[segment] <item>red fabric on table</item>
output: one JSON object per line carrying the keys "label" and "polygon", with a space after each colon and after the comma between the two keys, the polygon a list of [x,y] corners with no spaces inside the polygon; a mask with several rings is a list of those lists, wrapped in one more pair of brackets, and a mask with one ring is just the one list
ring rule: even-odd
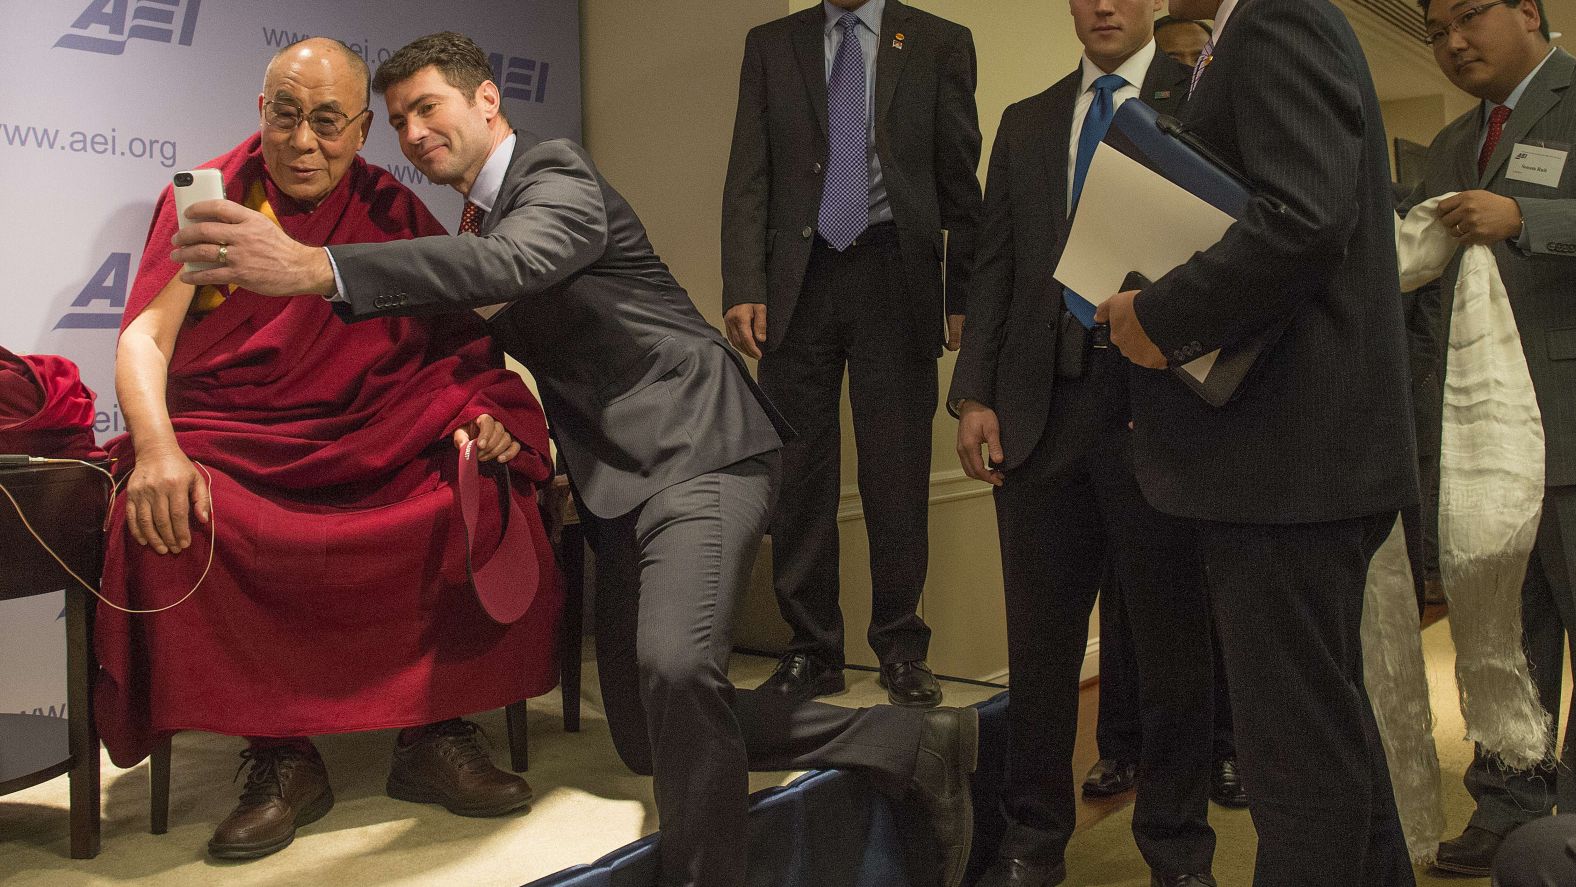
{"label": "red fabric on table", "polygon": [[[552,476],[545,421],[539,406],[473,315],[378,319],[346,325],[320,297],[270,298],[235,289],[217,309],[182,328],[171,362],[167,395],[182,451],[212,474],[215,551],[210,575],[184,604],[159,614],[131,615],[100,605],[95,634],[102,671],[95,695],[100,729],[113,761],[125,767],[147,755],[157,737],[187,728],[250,736],[295,736],[416,725],[493,708],[546,692],[556,684],[556,629],[563,596],[531,490]],[[510,463],[543,581],[529,612],[509,626],[488,619],[467,582],[463,531],[451,486],[457,461],[451,433],[484,412],[495,417],[522,443],[522,453]],[[308,245],[380,241],[446,233],[409,190],[359,158],[322,204],[310,212],[276,189],[265,173],[256,135],[208,165],[223,169],[228,197],[238,201],[260,179],[283,230]],[[123,606],[146,610],[171,604],[196,584],[209,558],[210,529],[194,522],[191,548],[171,557],[137,545],[126,528],[122,495],[111,518],[103,594]],[[159,200],[122,329],[180,270],[168,257],[177,219],[168,188]],[[477,558],[490,558],[501,530],[496,487],[488,480]],[[108,444],[122,477],[135,467],[134,443],[126,435]]]}
{"label": "red fabric on table", "polygon": [[81,382],[79,368],[69,359],[54,355],[17,355],[0,346],[0,453],[79,459],[104,459],[106,453],[96,444],[93,432],[95,393]]}

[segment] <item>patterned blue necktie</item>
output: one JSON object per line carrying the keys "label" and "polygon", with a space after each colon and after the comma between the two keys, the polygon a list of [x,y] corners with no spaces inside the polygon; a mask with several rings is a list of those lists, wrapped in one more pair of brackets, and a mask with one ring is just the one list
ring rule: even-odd
{"label": "patterned blue necktie", "polygon": [[861,23],[855,13],[846,13],[839,21],[842,37],[834,58],[828,88],[828,159],[817,226],[822,238],[839,251],[846,249],[868,227],[869,195],[868,125],[866,69],[857,29]]}
{"label": "patterned blue necktie", "polygon": [[[1076,209],[1083,185],[1096,147],[1106,134],[1114,114],[1113,94],[1119,88],[1128,84],[1120,75],[1105,74],[1093,82],[1094,98],[1085,117],[1079,137],[1072,187],[1072,210]],[[1064,289],[1064,301],[1069,311],[1086,327],[1094,327],[1095,306],[1069,289]]]}

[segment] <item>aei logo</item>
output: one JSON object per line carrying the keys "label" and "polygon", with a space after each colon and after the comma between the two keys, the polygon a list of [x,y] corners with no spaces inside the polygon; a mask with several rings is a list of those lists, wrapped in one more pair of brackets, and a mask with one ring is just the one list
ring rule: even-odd
{"label": "aei logo", "polygon": [[121,55],[128,40],[140,39],[189,47],[192,42],[201,0],[90,0],[88,6],[71,25],[71,32],[60,37],[53,46],[103,54]]}
{"label": "aei logo", "polygon": [[[103,329],[118,330],[127,298],[130,275],[131,253],[117,252],[109,255],[72,302],[70,308],[60,318],[52,329]],[[101,307],[95,303],[104,303]]]}
{"label": "aei logo", "polygon": [[538,103],[545,103],[548,77],[550,65],[546,62],[524,57],[511,56],[506,58],[501,53],[489,53],[489,59],[494,81],[499,87],[503,98]]}

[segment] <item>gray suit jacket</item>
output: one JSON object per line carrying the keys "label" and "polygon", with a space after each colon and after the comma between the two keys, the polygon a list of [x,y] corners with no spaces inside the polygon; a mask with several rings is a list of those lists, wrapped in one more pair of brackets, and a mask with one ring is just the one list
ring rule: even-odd
{"label": "gray suit jacket", "polygon": [[[1520,98],[1482,175],[1476,170],[1477,142],[1483,119],[1479,108],[1474,108],[1445,127],[1431,144],[1424,179],[1408,199],[1408,207],[1445,192],[1482,188],[1517,200],[1526,225],[1520,244],[1498,243],[1492,247],[1513,311],[1541,411],[1546,442],[1546,482],[1548,486],[1576,485],[1576,156],[1570,157],[1557,188],[1507,179],[1508,162],[1517,143],[1538,142],[1567,151],[1576,150],[1576,96],[1570,89],[1576,81],[1576,58],[1557,48]],[[1460,252],[1443,274],[1445,294],[1453,292]],[[1451,304],[1443,305],[1447,330]]]}
{"label": "gray suit jacket", "polygon": [[[1063,307],[1061,287],[1052,278],[1070,227],[1067,209],[1067,161],[1072,134],[1072,118],[1082,76],[1080,68],[1043,92],[1006,108],[991,154],[983,224],[976,258],[975,288],[947,402],[969,399],[993,408],[1000,421],[1005,470],[1013,469],[1029,456],[1045,431],[1055,379],[1057,330]],[[1163,113],[1175,115],[1185,99],[1191,70],[1158,51],[1141,86],[1139,98]]]}
{"label": "gray suit jacket", "polygon": [[720,334],[704,320],[653,249],[633,208],[599,175],[583,147],[566,140],[545,140],[517,130],[517,143],[500,193],[478,236],[428,237],[389,243],[336,246],[331,252],[346,290],[336,307],[347,319],[460,310],[498,302],[513,303],[488,322],[495,339],[535,375],[552,429],[583,502],[597,517],[619,517],[666,487],[778,447],[789,431]]}
{"label": "gray suit jacket", "polygon": [[[981,146],[975,102],[976,63],[971,33],[964,27],[892,0],[885,5],[876,65],[874,138],[895,223],[917,329],[927,338],[920,346],[939,355],[943,341],[943,313],[965,313],[981,198],[977,172]],[[809,262],[822,193],[827,152],[827,96],[822,5],[755,27],[747,36],[736,121],[723,202],[722,263],[725,309],[743,302],[767,305],[767,351],[775,348],[787,331]]]}

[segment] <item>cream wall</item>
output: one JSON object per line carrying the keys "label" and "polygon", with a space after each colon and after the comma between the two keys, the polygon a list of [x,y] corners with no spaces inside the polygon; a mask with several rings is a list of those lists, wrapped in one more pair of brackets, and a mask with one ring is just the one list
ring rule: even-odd
{"label": "cream wall", "polygon": [[[670,0],[582,0],[585,140],[604,174],[640,212],[656,247],[710,321],[721,326],[720,209],[744,38],[750,27],[812,5],[814,0],[732,0],[723,4]],[[938,672],[976,678],[1000,678],[1006,671],[1005,632],[996,528],[988,488],[962,476],[954,451],[955,420],[938,408],[933,437],[930,577],[921,610],[935,631],[930,660]],[[1080,52],[1064,1],[1049,0],[920,0],[913,4],[971,28],[979,58],[978,104],[984,143],[980,176],[1005,105],[1040,91],[1075,67]],[[841,569],[850,662],[875,662],[863,639],[868,623],[870,586],[864,524],[855,489],[851,425],[845,397]],[[739,642],[745,646],[779,648],[787,636],[771,596],[769,568],[762,562],[740,621]],[[953,358],[947,354],[939,364],[942,392],[950,380]]]}

